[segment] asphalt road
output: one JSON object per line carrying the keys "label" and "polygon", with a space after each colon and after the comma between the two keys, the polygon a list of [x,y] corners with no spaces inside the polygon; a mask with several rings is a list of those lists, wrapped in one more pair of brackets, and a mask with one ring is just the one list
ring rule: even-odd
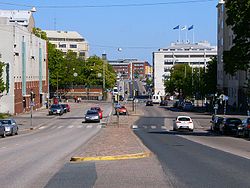
{"label": "asphalt road", "polygon": [[[16,187],[21,188],[46,187],[56,187],[50,185],[60,185],[56,180],[52,182],[59,172],[65,175],[65,172],[74,170],[74,175],[79,174],[78,181],[74,181],[76,185],[81,180],[81,176],[79,172],[84,171],[84,168],[74,168],[73,164],[67,164],[75,151],[101,130],[101,123],[82,123],[83,119],[83,114],[90,105],[82,104],[81,108],[74,108],[71,112],[53,119],[36,130],[28,132],[21,132],[20,135],[0,139],[0,169],[1,167],[0,176],[1,188]],[[103,103],[102,106],[104,110],[104,116],[108,115],[111,109],[111,104],[107,104]],[[90,180],[85,184],[90,185],[95,182]],[[73,182],[77,177],[73,180],[72,176],[69,181]],[[64,185],[68,188],[73,186],[66,186],[67,184]],[[61,174],[60,177],[64,177]]]}
{"label": "asphalt road", "polygon": [[[173,110],[171,111],[166,108],[162,108],[157,105],[150,107],[145,107],[145,115],[137,122],[138,128],[134,131],[143,142],[157,157],[161,164],[171,186],[172,187],[198,187],[196,188],[205,187],[250,187],[250,159],[250,142],[241,138],[227,137],[213,134],[207,131],[210,126],[209,122],[211,117],[207,115],[195,113],[181,112]],[[172,131],[172,120],[178,115],[189,115],[194,119],[195,129],[193,133]]]}

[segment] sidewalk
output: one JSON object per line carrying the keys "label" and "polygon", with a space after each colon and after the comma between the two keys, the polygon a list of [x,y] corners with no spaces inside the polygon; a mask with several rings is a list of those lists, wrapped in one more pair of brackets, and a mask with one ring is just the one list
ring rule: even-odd
{"label": "sidewalk", "polygon": [[148,157],[150,155],[150,151],[145,147],[133,132],[131,128],[134,123],[138,120],[143,113],[141,109],[136,109],[136,114],[131,111],[132,106],[130,104],[126,104],[127,110],[128,108],[130,116],[123,115],[125,116],[119,115],[119,125],[118,123],[118,119],[116,115],[111,115],[110,120],[106,127],[98,134],[93,138],[85,145],[77,151],[70,161],[89,161],[108,160],[131,159]]}

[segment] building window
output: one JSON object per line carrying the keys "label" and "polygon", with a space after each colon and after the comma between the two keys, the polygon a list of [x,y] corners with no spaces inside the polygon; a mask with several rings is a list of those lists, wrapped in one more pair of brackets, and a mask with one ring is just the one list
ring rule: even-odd
{"label": "building window", "polygon": [[79,56],[84,57],[85,56],[85,52],[79,52]]}
{"label": "building window", "polygon": [[165,60],[164,65],[173,65],[173,61],[166,61]]}
{"label": "building window", "polygon": [[204,55],[190,55],[190,58],[199,58],[204,57]]}
{"label": "building window", "polygon": [[174,57],[179,58],[188,58],[190,56],[186,55],[177,55]]}
{"label": "building window", "polygon": [[77,48],[77,44],[70,44],[70,48]]}
{"label": "building window", "polygon": [[59,44],[59,48],[66,48],[66,44]]}
{"label": "building window", "polygon": [[164,55],[164,58],[173,58],[173,55]]}

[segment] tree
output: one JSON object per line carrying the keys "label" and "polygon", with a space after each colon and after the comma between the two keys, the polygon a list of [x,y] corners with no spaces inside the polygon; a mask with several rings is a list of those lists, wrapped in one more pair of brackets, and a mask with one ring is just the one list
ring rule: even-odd
{"label": "tree", "polygon": [[3,80],[3,67],[6,65],[2,62],[0,62],[0,93],[2,93],[5,89],[5,84]]}
{"label": "tree", "polygon": [[48,40],[46,32],[42,31],[40,28],[36,28],[34,27],[32,32],[34,32],[32,33],[36,35],[36,36],[45,40]]}
{"label": "tree", "polygon": [[207,63],[207,69],[204,76],[205,76],[205,85],[206,91],[205,89],[206,94],[212,94],[216,93],[217,89],[217,59],[215,56],[212,60]]}
{"label": "tree", "polygon": [[223,55],[224,61],[224,68],[226,72],[232,75],[234,75],[236,71],[241,70],[246,70],[249,68],[250,64],[250,9],[250,0],[227,0],[225,4],[226,8],[227,19],[226,20],[227,25],[231,26],[235,36],[233,40],[233,44],[232,48],[228,51],[224,51]]}

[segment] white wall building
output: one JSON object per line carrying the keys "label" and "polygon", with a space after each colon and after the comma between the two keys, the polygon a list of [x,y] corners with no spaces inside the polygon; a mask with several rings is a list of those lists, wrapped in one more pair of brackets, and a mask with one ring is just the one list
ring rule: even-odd
{"label": "white wall building", "polygon": [[49,42],[55,45],[56,48],[60,50],[64,53],[66,53],[70,50],[76,53],[77,55],[78,56],[84,58],[82,59],[87,59],[89,56],[89,47],[87,42],[78,32],[74,31],[61,31],[47,30],[43,30],[46,32]]}
{"label": "white wall building", "polygon": [[153,52],[153,66],[154,88],[154,93],[157,94],[161,95],[165,95],[164,78],[170,76],[170,71],[172,67],[176,64],[187,64],[192,67],[194,68],[198,67],[202,67],[202,68],[206,67],[208,60],[209,62],[213,56],[214,58],[217,54],[217,50],[215,46],[211,46],[210,43],[206,42],[201,42],[193,44],[185,43],[172,43],[169,47],[160,49],[156,52]]}
{"label": "white wall building", "polygon": [[228,104],[231,105],[236,105],[236,107],[243,106],[243,108],[246,108],[248,99],[247,96],[247,83],[249,77],[250,79],[250,74],[247,70],[245,71],[237,71],[235,75],[233,76],[232,76],[228,74],[224,71],[223,52],[223,51],[227,51],[230,50],[233,45],[233,43],[234,35],[232,30],[231,27],[226,24],[227,15],[226,13],[225,2],[227,1],[221,0],[220,0],[217,6],[218,17],[217,28],[218,51],[217,78],[217,86],[218,90],[228,96]]}
{"label": "white wall building", "polygon": [[[8,113],[12,114],[19,113],[30,110],[30,92],[33,91],[36,95],[35,101],[34,108],[38,108],[42,106],[47,96],[48,84],[48,74],[47,49],[47,45],[46,41],[41,39],[37,37],[29,31],[28,25],[23,25],[18,22],[11,22],[9,17],[3,16],[5,17],[0,17],[0,61],[5,64],[3,71],[3,79],[6,84],[7,88],[1,95],[0,100],[0,113]],[[25,20],[29,20],[31,18],[24,18]]]}

